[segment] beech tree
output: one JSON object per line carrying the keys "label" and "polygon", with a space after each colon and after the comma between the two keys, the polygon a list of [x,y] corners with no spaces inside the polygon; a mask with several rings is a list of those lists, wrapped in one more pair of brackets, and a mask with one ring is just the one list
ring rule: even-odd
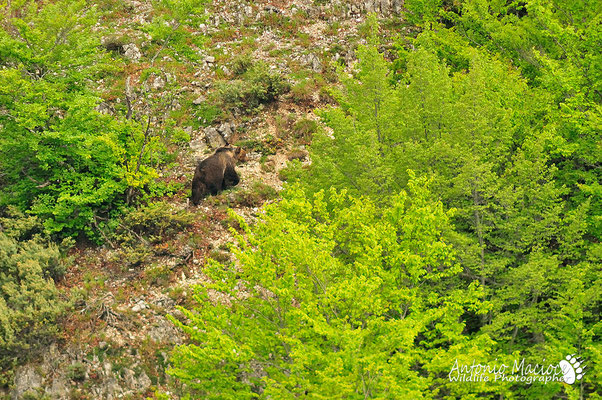
{"label": "beech tree", "polygon": [[320,191],[309,198],[298,186],[288,188],[281,201],[267,207],[261,222],[250,228],[240,219],[246,233],[238,235],[235,264],[226,268],[214,261],[206,271],[212,283],[197,287],[197,306],[192,310],[182,309],[189,323],[175,322],[190,336],[192,343],[176,348],[171,374],[182,380],[204,398],[236,399],[249,398],[295,398],[299,397],[343,399],[358,398],[430,398],[428,390],[463,393],[465,389],[448,381],[449,366],[457,358],[468,362],[494,343],[485,335],[468,335],[462,315],[468,312],[479,314],[487,310],[478,281],[464,282],[458,277],[461,270],[451,246],[443,238],[452,212],[444,209],[441,203],[431,199],[427,179],[414,177],[408,185],[408,190],[392,195],[390,207],[381,208],[369,199],[352,197],[343,190]]}

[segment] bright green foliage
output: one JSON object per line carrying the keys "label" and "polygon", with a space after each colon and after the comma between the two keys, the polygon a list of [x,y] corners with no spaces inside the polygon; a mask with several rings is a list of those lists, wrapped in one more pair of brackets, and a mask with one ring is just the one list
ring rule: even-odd
{"label": "bright green foliage", "polygon": [[[516,71],[481,48],[474,48],[459,40],[451,47],[442,48],[441,37],[454,38],[453,32],[446,36],[426,32],[416,40],[423,46],[405,55],[407,69],[394,86],[389,87],[388,65],[373,45],[358,50],[360,61],[353,78],[343,77],[344,86],[339,95],[340,108],[325,109],[320,114],[331,131],[318,133],[310,149],[312,165],[308,175],[298,171],[292,175],[314,193],[331,185],[358,195],[366,195],[379,204],[391,205],[393,191],[408,184],[407,168],[433,176],[432,193],[447,206],[458,210],[452,220],[457,231],[445,236],[454,246],[467,276],[478,279],[491,305],[489,312],[469,321],[470,330],[488,333],[497,343],[483,360],[503,359],[514,352],[534,360],[559,360],[566,354],[578,353],[598,364],[600,349],[597,340],[599,328],[596,316],[601,301],[597,266],[600,262],[599,246],[593,241],[599,210],[597,156],[591,150],[594,145],[577,139],[595,136],[586,126],[596,119],[587,107],[560,122],[553,94],[541,87],[534,88]],[[488,390],[507,397],[511,393],[527,398],[546,398],[565,390],[558,384],[531,387],[498,385]],[[443,62],[460,59],[467,68],[457,71]],[[582,167],[567,167],[568,163],[575,163],[579,147]],[[587,394],[600,389],[588,378]],[[571,183],[567,174],[578,176],[582,184]],[[581,124],[568,134],[566,124]],[[374,104],[382,104],[382,109],[376,114]]]}
{"label": "bright green foliage", "polygon": [[392,195],[390,207],[381,209],[369,200],[349,196],[345,191],[318,192],[310,199],[297,187],[290,188],[281,202],[268,206],[262,222],[247,231],[246,239],[238,235],[236,268],[228,269],[214,262],[206,271],[214,283],[198,288],[198,305],[194,311],[182,310],[190,322],[186,324],[176,323],[188,333],[195,344],[180,346],[175,353],[173,375],[183,380],[205,398],[238,399],[259,397],[284,399],[301,397],[338,399],[391,398],[429,398],[428,390],[457,390],[445,380],[451,364],[456,357],[467,359],[480,356],[492,343],[486,335],[471,336],[466,334],[462,314],[484,312],[488,307],[480,300],[482,292],[477,282],[469,283],[459,279],[460,267],[455,261],[454,250],[441,237],[449,228],[450,212],[445,212],[440,202],[431,201],[426,179],[414,179],[408,186],[410,191]]}
{"label": "bright green foliage", "polygon": [[2,369],[9,368],[14,360],[22,360],[53,340],[57,332],[56,320],[64,310],[66,304],[60,298],[53,279],[61,276],[65,270],[58,247],[50,243],[39,233],[42,227],[36,217],[26,217],[14,209],[10,209],[8,217],[0,218],[0,365]]}
{"label": "bright green foliage", "polygon": [[201,61],[198,51],[191,44],[201,47],[206,39],[203,35],[190,35],[191,29],[196,29],[200,23],[205,22],[206,18],[205,10],[206,0],[153,0],[154,16],[151,23],[140,28],[151,35],[152,41],[156,48],[152,48],[149,57],[152,63],[167,54],[179,61],[183,59],[197,62]]}
{"label": "bright green foliage", "polygon": [[602,233],[602,194],[599,183],[602,179],[600,164],[600,127],[602,123],[601,95],[602,91],[602,54],[599,50],[602,46],[602,9],[599,2],[535,0],[520,2],[499,2],[476,0],[465,0],[456,3],[445,12],[441,11],[439,21],[445,21],[451,28],[426,32],[417,39],[421,42],[431,44],[455,70],[460,70],[463,62],[458,62],[459,57],[466,59],[465,48],[474,46],[520,67],[520,71],[532,86],[541,89],[545,95],[537,100],[544,106],[547,130],[558,134],[550,145],[553,149],[551,156],[558,169],[558,179],[569,188],[573,208],[591,198],[593,211],[586,217],[590,223],[588,229],[592,234],[599,238]]}
{"label": "bright green foliage", "polygon": [[90,231],[89,224],[97,214],[105,214],[124,200],[124,193],[128,187],[138,188],[149,183],[154,176],[154,172],[147,164],[149,159],[148,152],[140,156],[141,150],[149,147],[144,128],[138,123],[100,114],[94,110],[100,101],[91,89],[97,86],[96,81],[108,67],[106,56],[100,52],[98,36],[91,30],[99,15],[83,1],[61,1],[41,5],[32,1],[6,7],[1,11],[5,19],[0,30],[0,172],[0,206],[12,204],[41,217],[48,232],[72,232]]}

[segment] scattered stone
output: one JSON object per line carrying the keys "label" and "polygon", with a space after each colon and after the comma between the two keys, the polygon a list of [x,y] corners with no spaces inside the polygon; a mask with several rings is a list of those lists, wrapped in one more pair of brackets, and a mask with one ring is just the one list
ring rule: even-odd
{"label": "scattered stone", "polygon": [[15,374],[14,386],[11,398],[15,400],[21,399],[25,393],[32,391],[37,391],[42,385],[42,377],[36,372],[35,368],[31,365],[25,365],[17,370]]}
{"label": "scattered stone", "polygon": [[193,104],[195,105],[199,105],[205,102],[206,98],[202,95],[193,100]]}
{"label": "scattered stone", "polygon": [[207,143],[210,147],[215,149],[226,145],[226,141],[225,140],[221,135],[216,128],[212,127],[208,127],[205,129],[204,136]]}
{"label": "scattered stone", "polygon": [[132,44],[127,44],[123,46],[124,53],[125,57],[126,57],[132,61],[136,61],[140,59],[142,57],[142,53],[141,52],[135,44],[131,43]]}

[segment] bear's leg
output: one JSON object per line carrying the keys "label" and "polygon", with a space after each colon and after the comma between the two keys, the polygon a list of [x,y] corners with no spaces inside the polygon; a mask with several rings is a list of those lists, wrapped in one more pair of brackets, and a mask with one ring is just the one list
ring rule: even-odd
{"label": "bear's leg", "polygon": [[217,195],[221,189],[222,184],[209,184],[208,187],[208,189],[212,196],[213,195]]}
{"label": "bear's leg", "polygon": [[240,181],[239,175],[237,173],[233,167],[227,167],[224,174],[224,178],[223,183],[224,189],[225,189],[232,186],[236,186]]}
{"label": "bear's leg", "polygon": [[192,202],[195,206],[199,204],[199,203],[202,198],[206,193],[206,189],[207,189],[204,183],[200,180],[193,180],[192,185],[192,194],[191,198]]}

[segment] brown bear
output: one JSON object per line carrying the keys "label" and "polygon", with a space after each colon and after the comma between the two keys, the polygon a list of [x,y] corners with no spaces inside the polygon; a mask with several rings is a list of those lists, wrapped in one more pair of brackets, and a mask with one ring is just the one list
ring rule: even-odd
{"label": "brown bear", "polygon": [[191,199],[194,205],[198,205],[201,199],[210,194],[215,195],[219,192],[229,187],[235,186],[239,183],[240,179],[235,169],[236,162],[246,162],[246,153],[242,148],[229,146],[218,148],[215,153],[199,163],[196,168],[192,183],[192,194]]}

